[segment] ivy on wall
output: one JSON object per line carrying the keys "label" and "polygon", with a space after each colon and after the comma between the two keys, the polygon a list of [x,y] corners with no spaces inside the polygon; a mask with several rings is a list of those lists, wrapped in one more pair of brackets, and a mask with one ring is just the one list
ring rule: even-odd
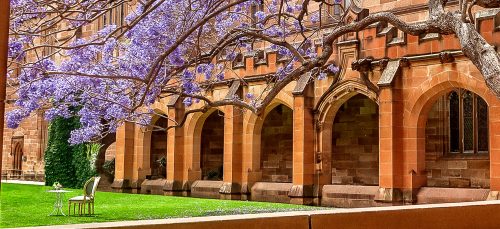
{"label": "ivy on wall", "polygon": [[68,141],[71,131],[79,127],[79,122],[77,117],[67,119],[61,118],[56,118],[50,123],[47,149],[45,153],[45,184],[50,186],[55,182],[62,183],[63,187],[72,188],[82,188],[85,182],[91,177],[97,175],[95,168],[89,162],[90,158],[88,156],[87,148],[85,144],[74,145],[70,145]]}

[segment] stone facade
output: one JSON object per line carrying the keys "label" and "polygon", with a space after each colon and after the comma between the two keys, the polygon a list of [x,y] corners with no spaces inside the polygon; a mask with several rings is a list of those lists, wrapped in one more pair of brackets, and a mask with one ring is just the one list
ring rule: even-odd
{"label": "stone facade", "polygon": [[[357,33],[347,34],[339,39],[330,61],[342,68],[337,77],[330,76],[323,80],[309,80],[308,74],[287,86],[272,102],[261,116],[230,106],[215,108],[203,113],[190,114],[182,127],[168,130],[165,138],[158,140],[142,127],[127,122],[117,130],[115,144],[108,149],[114,152],[116,164],[114,181],[111,186],[114,191],[246,200],[268,201],[343,207],[370,206],[497,199],[500,191],[500,101],[487,87],[481,74],[461,52],[458,40],[452,35],[427,34],[420,37],[406,34],[384,23],[377,23]],[[246,93],[260,94],[268,85],[267,77],[281,65],[275,52],[269,51],[267,43],[255,43],[266,58],[259,59],[247,54],[225,74],[226,79],[222,82],[214,84],[209,97],[218,100],[237,95],[243,98]],[[487,133],[484,137],[478,127],[471,132],[483,140],[476,144],[479,152],[471,154],[451,152],[452,142],[461,142],[464,135],[456,135],[450,124],[451,109],[445,97],[455,90],[466,90],[485,101],[487,118],[481,117],[479,122],[486,122]],[[426,18],[426,1],[391,1],[369,0],[361,4],[372,12],[390,10],[406,21],[420,21]],[[500,46],[500,32],[495,28],[500,22],[500,13],[487,10],[477,21],[477,29],[491,45]],[[169,122],[180,121],[187,110],[199,108],[199,103],[185,108],[181,100],[171,103],[170,98],[162,98],[153,105],[153,109],[169,116]],[[155,170],[152,157],[161,151],[166,153],[165,179],[152,176]],[[213,170],[222,171],[217,179],[208,180],[208,173]],[[355,20],[362,16],[350,11],[347,20]],[[234,91],[229,89],[236,81],[245,81]],[[456,2],[449,2],[449,8],[456,7]],[[13,135],[6,135],[7,142],[11,142]],[[321,53],[321,45],[316,48]]]}

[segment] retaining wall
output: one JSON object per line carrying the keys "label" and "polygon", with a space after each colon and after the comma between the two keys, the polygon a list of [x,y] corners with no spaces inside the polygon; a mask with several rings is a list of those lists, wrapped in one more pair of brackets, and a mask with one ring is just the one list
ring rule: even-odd
{"label": "retaining wall", "polygon": [[346,229],[365,228],[403,228],[407,229],[452,228],[456,229],[463,228],[500,228],[500,201],[482,201],[480,202],[404,206],[349,209],[341,209],[314,211],[259,214],[189,218],[157,220],[131,221],[57,226],[39,227],[37,228],[104,228],[151,229],[215,229],[224,228],[281,229],[290,229],[294,228],[301,229],[316,229],[339,228]]}

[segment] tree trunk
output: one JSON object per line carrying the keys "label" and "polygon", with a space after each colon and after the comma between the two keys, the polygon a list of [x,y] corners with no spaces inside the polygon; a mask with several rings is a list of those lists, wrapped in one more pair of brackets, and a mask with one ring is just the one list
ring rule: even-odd
{"label": "tree trunk", "polygon": [[454,19],[449,23],[451,23],[456,34],[460,42],[464,55],[469,58],[472,63],[476,66],[483,76],[488,86],[495,94],[500,99],[500,55],[496,52],[494,47],[487,42],[478,32],[473,24],[469,23],[463,23],[458,17],[451,17]]}

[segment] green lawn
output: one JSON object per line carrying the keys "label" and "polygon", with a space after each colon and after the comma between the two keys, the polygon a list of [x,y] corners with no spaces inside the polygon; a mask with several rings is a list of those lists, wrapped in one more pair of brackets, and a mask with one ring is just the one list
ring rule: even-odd
{"label": "green lawn", "polygon": [[[2,183],[1,199],[0,228],[51,225],[132,220],[153,219],[221,215],[287,211],[308,210],[314,210],[319,208],[306,206],[246,201],[231,201],[152,195],[126,194],[119,193],[101,192],[96,192],[95,215],[86,217],[74,216],[67,217],[61,216],[48,216],[52,209],[55,198],[55,194],[45,192],[52,187],[30,185],[12,184]],[[82,190],[72,190],[73,192],[66,194],[63,210],[67,215],[67,198],[80,195]]]}

